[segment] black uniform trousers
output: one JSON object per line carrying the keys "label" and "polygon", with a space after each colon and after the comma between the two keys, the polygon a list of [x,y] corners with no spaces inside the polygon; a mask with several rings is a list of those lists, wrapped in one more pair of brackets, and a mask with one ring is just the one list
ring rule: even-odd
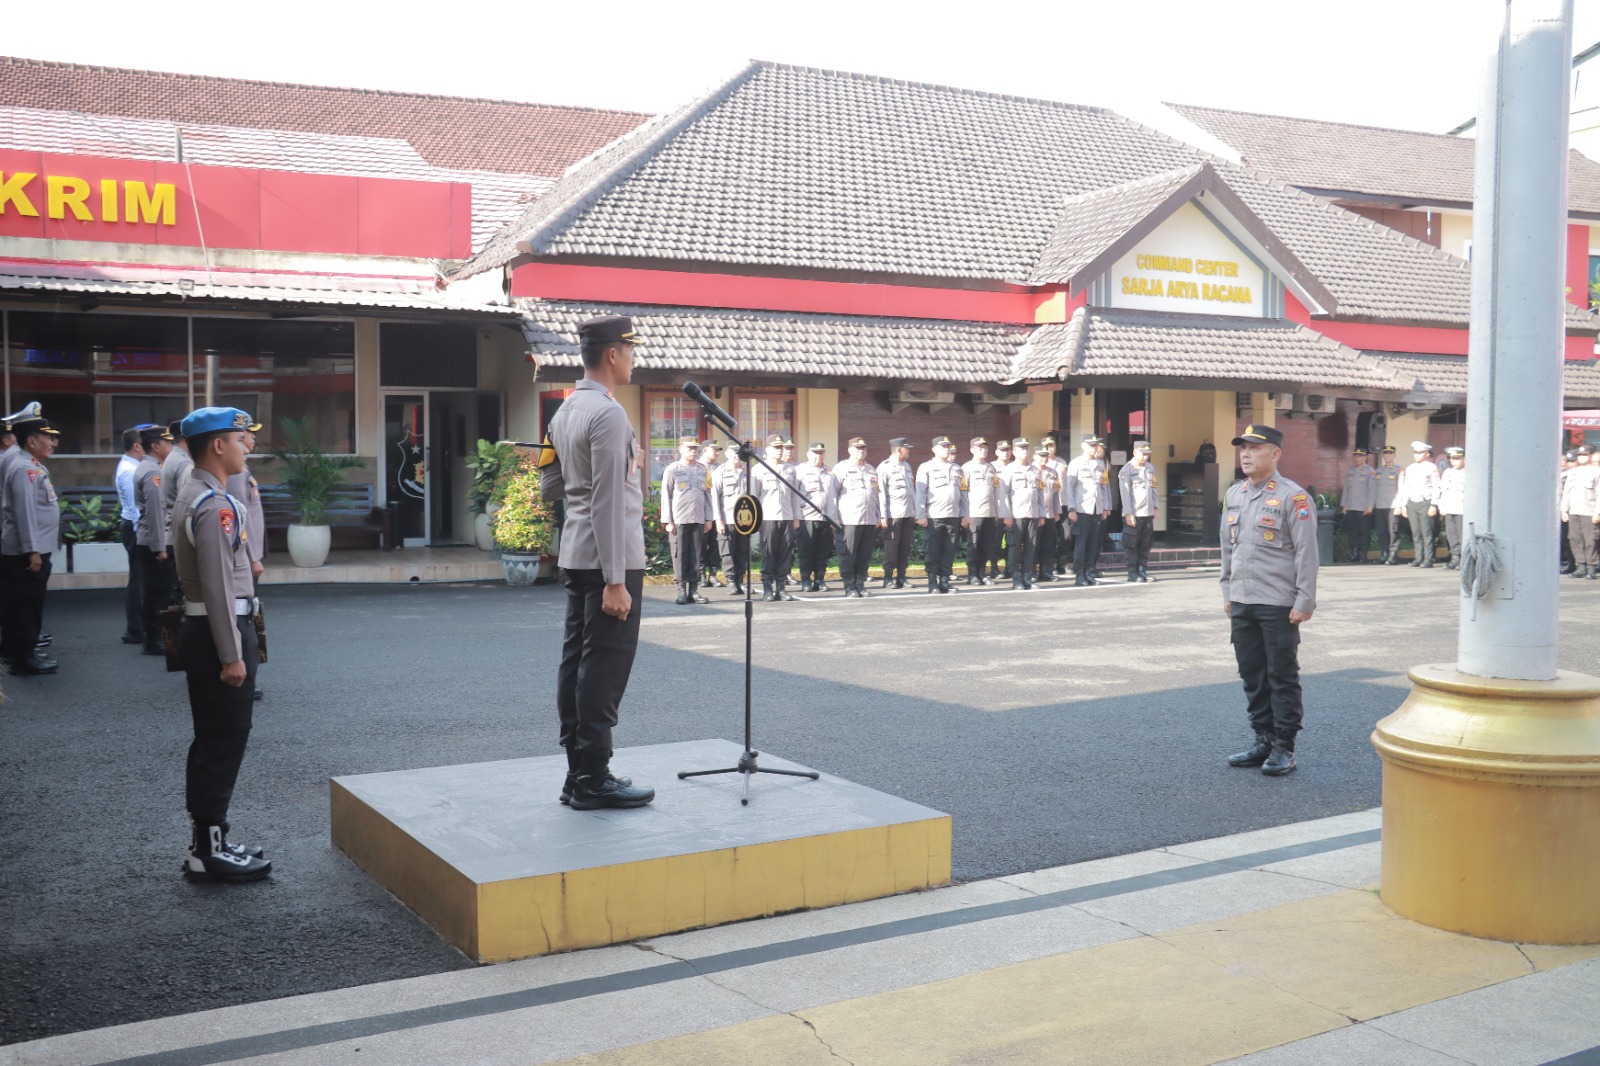
{"label": "black uniform trousers", "polygon": [[637,649],[642,607],[643,570],[627,570],[624,583],[633,603],[626,619],[619,619],[602,612],[605,584],[602,570],[563,570],[567,597],[562,657],[558,669],[557,706],[560,730],[559,744],[574,751],[597,749],[609,754],[612,750],[612,730],[617,725],[619,705],[627,687]]}
{"label": "black uniform trousers", "polygon": [[996,578],[1008,570],[1008,562],[1009,544],[1012,533],[1002,519],[995,519],[994,553],[990,557],[990,576]]}
{"label": "black uniform trousers", "polygon": [[674,555],[674,571],[677,582],[684,587],[698,586],[701,580],[701,559],[705,537],[704,523],[675,524],[672,546]]}
{"label": "black uniform trousers", "polygon": [[1366,560],[1369,549],[1374,516],[1361,510],[1345,510],[1345,526],[1350,545],[1350,556],[1352,562],[1362,562]]}
{"label": "black uniform trousers", "polygon": [[763,520],[760,533],[763,556],[761,574],[763,585],[779,586],[787,583],[793,564],[793,545],[794,523],[792,519]]}
{"label": "black uniform trousers", "polygon": [[1081,576],[1096,568],[1101,551],[1102,528],[1103,520],[1099,512],[1080,512],[1076,521],[1072,522],[1074,543],[1074,572]]}
{"label": "black uniform trousers", "polygon": [[1407,502],[1406,507],[1407,520],[1410,526],[1416,560],[1424,564],[1431,564],[1435,561],[1436,549],[1434,523],[1428,512],[1430,505],[1426,502]]}
{"label": "black uniform trousers", "polygon": [[41,553],[41,566],[37,572],[29,572],[29,555],[0,555],[0,570],[7,592],[3,603],[4,612],[0,619],[0,657],[19,663],[28,660],[33,654],[42,629],[42,618],[46,589],[52,569],[52,553]]}
{"label": "black uniform trousers", "polygon": [[838,534],[838,550],[840,558],[841,579],[846,589],[862,589],[867,579],[871,558],[876,545],[877,525],[846,525]]}
{"label": "black uniform trousers", "polygon": [[925,569],[930,580],[937,578],[948,578],[952,576],[957,541],[961,534],[961,519],[957,517],[928,518],[925,540]]}
{"label": "black uniform trousers", "polygon": [[1560,523],[1559,544],[1560,568],[1563,573],[1569,572],[1577,564],[1570,543],[1570,537],[1569,522],[1564,521]]}
{"label": "black uniform trousers", "polygon": [[[1569,526],[1569,536],[1572,550],[1577,567],[1593,569],[1600,565],[1600,527],[1595,526],[1592,515],[1574,513],[1570,513]],[[9,625],[6,634],[9,636]]]}
{"label": "black uniform trousers", "polygon": [[1146,567],[1153,542],[1153,530],[1154,516],[1134,516],[1134,526],[1128,527],[1124,524],[1122,539],[1125,558],[1130,572],[1142,572]]}
{"label": "black uniform trousers", "polygon": [[725,523],[726,531],[719,534],[717,539],[721,557],[723,571],[728,580],[742,585],[748,577],[746,572],[750,559],[750,537],[739,533]]}
{"label": "black uniform trousers", "polygon": [[1460,559],[1463,537],[1464,515],[1443,515],[1444,523],[1444,529],[1451,562]]}
{"label": "black uniform trousers", "polygon": [[186,806],[191,817],[198,825],[224,825],[252,726],[253,696],[258,659],[257,635],[250,615],[236,618],[246,676],[242,685],[234,687],[221,682],[222,664],[207,617],[184,617],[179,630],[179,647],[185,672],[194,733],[186,765]]}
{"label": "black uniform trousers", "polygon": [[1247,701],[1247,710],[1252,728],[1256,733],[1272,735],[1293,751],[1295,736],[1302,727],[1303,711],[1298,659],[1300,627],[1289,622],[1290,607],[1233,602],[1230,615],[1231,638]]}
{"label": "black uniform trousers", "polygon": [[136,549],[143,580],[142,627],[147,645],[158,645],[163,641],[159,615],[163,609],[181,598],[173,596],[176,578],[175,561],[170,550],[165,561],[158,559],[156,550],[141,546]]}
{"label": "black uniform trousers", "polygon": [[1037,518],[1016,518],[1008,532],[1009,547],[1007,568],[1014,584],[1033,584],[1037,541],[1041,527]]}
{"label": "black uniform trousers", "polygon": [[1394,513],[1392,508],[1374,508],[1371,516],[1373,529],[1377,534],[1379,542],[1380,558],[1391,555],[1394,547],[1398,542],[1394,526]]}
{"label": "black uniform trousers", "polygon": [[1044,525],[1037,528],[1036,536],[1035,555],[1037,563],[1037,573],[1030,571],[1029,577],[1035,579],[1041,576],[1053,576],[1060,558],[1061,537],[1061,522],[1059,518],[1046,517]]}
{"label": "black uniform trousers", "polygon": [[128,565],[128,579],[126,589],[125,620],[125,636],[142,639],[145,632],[144,611],[144,577],[137,544],[137,530],[134,522],[122,520],[120,526],[121,541],[125,549]]}
{"label": "black uniform trousers", "polygon": [[975,518],[969,520],[967,556],[967,573],[970,578],[988,577],[991,568],[996,575],[999,569],[997,559],[1001,520],[993,517]]}
{"label": "black uniform trousers", "polygon": [[892,577],[904,579],[909,561],[915,524],[915,519],[911,517],[896,519],[890,519],[887,528],[883,530],[884,553],[884,579]]}
{"label": "black uniform trousers", "polygon": [[829,562],[833,554],[835,539],[833,527],[827,520],[802,519],[797,535],[797,550],[800,573],[800,583],[804,585],[814,581],[820,583],[825,580]]}
{"label": "black uniform trousers", "polygon": [[713,532],[707,533],[703,538],[704,544],[702,549],[700,565],[702,570],[709,575],[714,575],[720,568],[719,539],[714,532],[715,527],[713,525]]}

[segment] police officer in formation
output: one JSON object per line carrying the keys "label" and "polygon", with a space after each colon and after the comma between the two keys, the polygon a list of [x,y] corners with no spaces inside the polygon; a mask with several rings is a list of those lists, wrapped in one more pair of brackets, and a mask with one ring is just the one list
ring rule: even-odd
{"label": "police officer in formation", "polygon": [[4,583],[3,613],[0,617],[0,658],[9,663],[12,674],[55,674],[60,664],[43,652],[42,619],[53,552],[59,540],[60,512],[54,486],[44,462],[55,452],[60,432],[43,416],[14,420],[10,424],[18,450],[7,454],[0,464],[0,570],[0,582]]}
{"label": "police officer in formation", "polygon": [[1568,523],[1568,535],[1576,566],[1571,577],[1600,579],[1600,465],[1595,464],[1593,448],[1585,444],[1576,450],[1576,464],[1567,472],[1560,505],[1561,519]]}
{"label": "police officer in formation", "polygon": [[712,482],[710,473],[699,461],[700,443],[696,437],[688,436],[679,439],[680,456],[663,470],[660,492],[660,515],[671,542],[675,576],[679,586],[678,604],[709,603],[707,599],[699,594],[704,537],[714,526],[711,498]]}
{"label": "police officer in formation", "polygon": [[130,427],[122,432],[123,454],[119,458],[114,476],[114,485],[118,499],[119,533],[125,549],[129,574],[126,587],[124,644],[144,644],[143,579],[137,548],[137,526],[140,512],[135,501],[135,474],[144,456],[140,433],[150,425]]}
{"label": "police officer in formation", "polygon": [[836,540],[833,523],[841,521],[838,503],[839,485],[831,469],[826,465],[826,447],[821,443],[812,443],[809,448],[807,461],[797,467],[797,481],[810,505],[804,508],[798,531],[798,557],[801,589],[812,592],[829,591],[825,578]]}
{"label": "police officer in formation", "polygon": [[968,525],[968,486],[963,468],[953,461],[953,444],[948,436],[940,436],[933,441],[933,457],[921,465],[916,472],[915,493],[917,524],[925,528],[925,562],[929,592],[945,594],[954,591],[951,584],[956,547]]}
{"label": "police officer in formation", "polygon": [[1036,549],[1036,569],[1030,576],[1035,581],[1054,582],[1063,544],[1062,517],[1064,509],[1064,482],[1058,471],[1058,465],[1053,456],[1053,437],[1047,437],[1033,458],[1040,475],[1044,523],[1039,527]]}
{"label": "police officer in formation", "polygon": [[1372,502],[1373,526],[1379,537],[1380,556],[1378,560],[1380,564],[1399,565],[1398,542],[1394,509],[1399,490],[1401,470],[1396,464],[1396,448],[1392,445],[1384,445],[1380,450],[1380,463],[1374,471]]}
{"label": "police officer in formation", "polygon": [[712,509],[723,572],[727,577],[733,596],[742,596],[746,593],[744,583],[750,558],[750,535],[738,532],[734,524],[734,508],[738,498],[751,492],[749,468],[736,447],[729,447],[725,462],[712,471]]}
{"label": "police officer in formation", "polygon": [[901,589],[906,586],[906,574],[917,515],[916,504],[915,473],[909,460],[911,448],[908,438],[897,437],[890,440],[890,455],[877,468],[881,496],[880,509],[884,533],[884,568],[883,587]]}
{"label": "police officer in formation", "polygon": [[1082,454],[1069,465],[1065,490],[1067,518],[1073,525],[1075,586],[1093,585],[1097,579],[1097,564],[1101,549],[1102,522],[1112,513],[1105,440],[1092,434],[1083,437]]}
{"label": "police officer in formation", "polygon": [[[713,531],[706,534],[700,565],[704,575],[703,584],[707,587],[721,587],[726,583],[718,578],[720,567],[720,535],[715,532],[713,526]],[[699,461],[713,477],[719,466],[719,457],[722,449],[720,442],[713,440],[706,440],[700,444]]]}
{"label": "police officer in formation", "polygon": [[789,486],[794,483],[795,468],[782,460],[784,437],[774,434],[769,440],[766,451],[767,466],[755,466],[750,473],[751,493],[759,499],[763,518],[761,528],[763,600],[768,601],[794,601],[794,596],[786,589],[793,562],[793,538],[799,524],[801,504],[797,495]]}
{"label": "police officer in formation", "polygon": [[1029,461],[1030,445],[1025,437],[1017,437],[1012,442],[1014,461],[1000,472],[1010,517],[1002,522],[1008,532],[1008,568],[1014,590],[1030,590],[1034,588],[1037,541],[1047,516],[1044,477],[1040,467]]}
{"label": "police officer in formation", "polygon": [[1121,468],[1118,476],[1122,511],[1125,527],[1122,540],[1127,566],[1127,581],[1147,582],[1151,580],[1147,569],[1148,557],[1153,543],[1154,523],[1160,505],[1155,466],[1150,460],[1152,447],[1149,442],[1142,441],[1134,443],[1132,460]]}
{"label": "police officer in formation", "polygon": [[[998,527],[998,539],[996,545],[995,555],[991,557],[990,574],[991,583],[1003,580],[1009,581],[1011,577],[1008,568],[1008,562],[1010,527],[1002,520]],[[995,456],[993,464],[997,474],[1011,464],[1013,460],[1011,438],[1003,438],[996,441],[994,445]]]}
{"label": "police officer in formation", "polygon": [[[962,468],[967,490],[968,534],[966,583],[988,586],[998,578],[997,561],[1003,518],[1009,514],[998,468],[988,458],[988,440],[982,436],[972,437],[969,443],[971,458]],[[995,568],[994,577],[988,572]]]}
{"label": "police officer in formation", "polygon": [[143,611],[144,655],[164,656],[161,633],[160,613],[178,596],[178,578],[176,564],[170,552],[169,508],[163,488],[162,465],[173,449],[173,434],[165,427],[153,426],[142,431],[141,440],[145,454],[135,474],[135,500],[140,512],[137,540],[137,554],[143,577],[144,597]]}
{"label": "police officer in formation", "polygon": [[1444,450],[1449,467],[1440,474],[1437,510],[1443,518],[1444,530],[1449,553],[1446,569],[1456,570],[1460,568],[1463,539],[1464,508],[1466,487],[1465,454],[1463,447],[1451,446]]}
{"label": "police officer in formation", "polygon": [[1366,562],[1373,526],[1378,474],[1368,463],[1368,450],[1359,447],[1354,450],[1351,467],[1347,470],[1340,500],[1345,519],[1345,526],[1350,544],[1349,563]]}
{"label": "police officer in formation", "polygon": [[273,869],[262,849],[228,841],[228,812],[251,730],[254,683],[259,651],[253,616],[255,608],[248,514],[244,503],[226,492],[226,482],[245,468],[248,413],[231,407],[206,407],[190,413],[179,428],[194,455],[170,514],[171,547],[181,588],[183,614],[178,641],[186,678],[194,732],[186,767],[186,804],[192,825],[190,844],[182,868],[189,879],[245,883],[265,877]]}
{"label": "police officer in formation", "polygon": [[1221,533],[1221,590],[1255,741],[1249,749],[1229,757],[1231,767],[1259,767],[1268,776],[1281,776],[1295,770],[1295,746],[1303,715],[1298,656],[1302,625],[1314,615],[1319,556],[1316,533],[1316,510],[1307,492],[1277,472],[1283,436],[1275,427],[1251,425],[1233,440],[1245,478],[1227,490]]}
{"label": "police officer in formation", "polygon": [[867,447],[864,437],[854,437],[848,443],[848,458],[834,467],[833,474],[837,487],[837,514],[843,528],[838,537],[841,578],[846,596],[866,597],[871,594],[865,588],[870,563],[880,528],[886,528],[881,509],[882,501],[877,469],[867,461]]}
{"label": "police officer in formation", "polygon": [[[1560,565],[1559,572],[1564,575],[1570,575],[1576,572],[1576,561],[1569,539],[1570,525],[1567,514],[1562,512],[1558,536]],[[1561,457],[1561,468],[1558,476],[1556,497],[1559,511],[1565,494],[1568,473],[1576,466],[1576,452],[1567,450]]]}
{"label": "police officer in formation", "polygon": [[1414,546],[1413,567],[1432,568],[1435,564],[1436,547],[1433,518],[1438,515],[1439,470],[1432,460],[1432,447],[1425,442],[1413,441],[1412,446],[1413,462],[1402,470],[1397,497],[1404,507]]}

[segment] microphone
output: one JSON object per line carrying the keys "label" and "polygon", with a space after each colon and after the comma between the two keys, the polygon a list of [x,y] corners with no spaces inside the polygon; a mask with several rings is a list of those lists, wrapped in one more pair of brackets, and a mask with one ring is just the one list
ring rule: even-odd
{"label": "microphone", "polygon": [[542,447],[538,443],[510,440],[501,440],[495,443],[502,445],[509,444],[516,447],[535,448]]}
{"label": "microphone", "polygon": [[720,424],[730,433],[736,433],[737,421],[709,397],[700,386],[691,381],[686,381],[682,391],[690,398],[698,403],[707,415]]}

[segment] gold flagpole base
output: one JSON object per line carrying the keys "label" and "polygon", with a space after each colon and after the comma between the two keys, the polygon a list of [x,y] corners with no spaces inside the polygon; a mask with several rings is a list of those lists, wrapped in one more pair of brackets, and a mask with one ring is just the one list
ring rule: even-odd
{"label": "gold flagpole base", "polygon": [[1410,671],[1413,693],[1397,711],[1378,723],[1371,739],[1384,763],[1381,899],[1395,913],[1425,925],[1485,938],[1540,944],[1600,944],[1600,678],[1562,671],[1553,682],[1505,680],[1462,674],[1452,665],[1422,665]]}

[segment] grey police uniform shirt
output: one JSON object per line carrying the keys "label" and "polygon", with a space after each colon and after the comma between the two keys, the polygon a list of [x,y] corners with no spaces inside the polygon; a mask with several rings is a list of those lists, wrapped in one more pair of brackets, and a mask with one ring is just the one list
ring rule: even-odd
{"label": "grey police uniform shirt", "polygon": [[60,512],[55,491],[47,469],[30,454],[24,452],[10,462],[3,486],[4,515],[0,522],[0,554],[11,555],[44,554],[54,552],[59,542]]}
{"label": "grey police uniform shirt", "polygon": [[968,516],[974,520],[1010,517],[1007,494],[1001,482],[998,468],[990,461],[969,460],[962,468],[967,482]]}
{"label": "grey police uniform shirt", "polygon": [[1399,489],[1399,482],[1402,469],[1396,465],[1385,466],[1380,465],[1373,471],[1372,505],[1375,509],[1389,510],[1394,508]]}
{"label": "grey police uniform shirt", "polygon": [[833,474],[838,486],[837,505],[839,522],[847,526],[876,526],[881,520],[881,494],[877,468],[866,462],[858,463],[848,459],[834,466]]}
{"label": "grey police uniform shirt", "polygon": [[1045,490],[1041,470],[1031,462],[1025,463],[1015,461],[1001,471],[1001,479],[1007,493],[1010,515],[1016,520],[1034,520],[1046,516]]}
{"label": "grey police uniform shirt", "polygon": [[1080,513],[1099,513],[1111,509],[1111,499],[1106,461],[1080,456],[1068,465],[1067,479],[1063,491],[1064,510]]}
{"label": "grey police uniform shirt", "polygon": [[135,501],[140,510],[140,517],[137,528],[136,541],[139,546],[158,553],[168,549],[168,513],[162,489],[161,467],[152,456],[146,456],[137,467],[135,482]]}
{"label": "grey police uniform shirt", "polygon": [[711,500],[714,520],[723,523],[728,533],[732,533],[733,513],[737,499],[748,492],[748,466],[730,459],[714,469],[711,476],[712,484]]}
{"label": "grey police uniform shirt", "polygon": [[1432,505],[1437,504],[1439,488],[1439,470],[1432,461],[1419,461],[1408,465],[1403,469],[1399,482],[1398,498],[1402,504],[1417,503]]}
{"label": "grey police uniform shirt", "polygon": [[559,565],[566,570],[601,570],[605,584],[624,584],[628,571],[643,571],[646,562],[643,523],[643,485],[638,440],[623,408],[598,381],[581,378],[552,420],[547,434],[560,465],[561,498],[565,500],[565,521],[562,531]]}
{"label": "grey police uniform shirt", "polygon": [[1441,473],[1439,483],[1438,507],[1441,515],[1464,515],[1466,480],[1466,470],[1453,467]]}
{"label": "grey police uniform shirt", "polygon": [[1040,462],[1036,459],[1034,464],[1040,475],[1040,486],[1044,517],[1059,519],[1065,510],[1064,497],[1065,482],[1061,478],[1056,469],[1049,461]]}
{"label": "grey police uniform shirt", "polygon": [[884,519],[891,521],[917,517],[916,506],[915,473],[909,461],[892,457],[879,464],[877,471],[880,489],[880,512]]}
{"label": "grey police uniform shirt", "polygon": [[1340,502],[1341,508],[1346,511],[1365,512],[1369,507],[1373,507],[1376,496],[1376,471],[1364,463],[1358,466],[1352,466],[1347,470]]}
{"label": "grey police uniform shirt", "polygon": [[[796,479],[807,499],[832,521],[841,521],[839,509],[839,487],[831,469],[826,464],[820,465],[808,461],[798,465]],[[821,521],[823,517],[810,507],[803,507],[799,516],[806,521]]]}
{"label": "grey police uniform shirt", "polygon": [[1118,477],[1123,517],[1153,517],[1159,510],[1159,501],[1155,465],[1147,462],[1142,467],[1132,461],[1121,468]]}
{"label": "grey police uniform shirt", "polygon": [[1316,508],[1303,488],[1278,474],[1259,483],[1245,479],[1228,488],[1221,528],[1221,587],[1224,600],[1246,604],[1285,606],[1310,614],[1315,610],[1319,560]]}
{"label": "grey police uniform shirt", "polygon": [[1564,513],[1592,517],[1600,512],[1600,466],[1596,466],[1591,458],[1590,464],[1575,466],[1568,471],[1559,511]]}
{"label": "grey police uniform shirt", "polygon": [[702,524],[713,519],[711,501],[711,481],[708,469],[696,460],[684,461],[680,459],[669,464],[664,470],[659,494],[661,521],[680,525]]}
{"label": "grey police uniform shirt", "polygon": [[916,518],[921,519],[967,518],[967,483],[962,468],[953,462],[935,458],[925,462],[918,468],[915,478]]}
{"label": "grey police uniform shirt", "polygon": [[1055,476],[1056,510],[1052,513],[1059,518],[1067,509],[1067,482],[1070,464],[1057,457],[1047,460],[1047,465]]}
{"label": "grey police uniform shirt", "polygon": [[0,523],[3,523],[4,513],[4,485],[12,463],[16,461],[18,456],[26,456],[26,454],[17,443],[13,443],[0,452]]}
{"label": "grey police uniform shirt", "polygon": [[247,466],[242,472],[229,478],[227,484],[227,492],[245,505],[247,530],[249,534],[250,554],[252,562],[264,559],[266,537],[264,511],[258,484]]}
{"label": "grey police uniform shirt", "polygon": [[787,521],[799,518],[802,508],[797,495],[785,482],[793,483],[795,470],[792,464],[769,459],[773,472],[759,465],[753,467],[751,474],[752,493],[760,499],[763,521]]}
{"label": "grey police uniform shirt", "polygon": [[179,494],[187,481],[193,468],[192,458],[184,449],[175,445],[161,464],[161,484],[164,506],[169,528],[166,535],[166,543],[171,544],[170,524],[172,512]]}
{"label": "grey police uniform shirt", "polygon": [[224,492],[224,485],[208,471],[191,468],[191,474],[175,501],[172,523],[174,537],[172,548],[184,601],[205,605],[207,622],[222,664],[240,661],[243,656],[237,625],[237,600],[250,600],[254,595],[247,520],[243,502]]}

